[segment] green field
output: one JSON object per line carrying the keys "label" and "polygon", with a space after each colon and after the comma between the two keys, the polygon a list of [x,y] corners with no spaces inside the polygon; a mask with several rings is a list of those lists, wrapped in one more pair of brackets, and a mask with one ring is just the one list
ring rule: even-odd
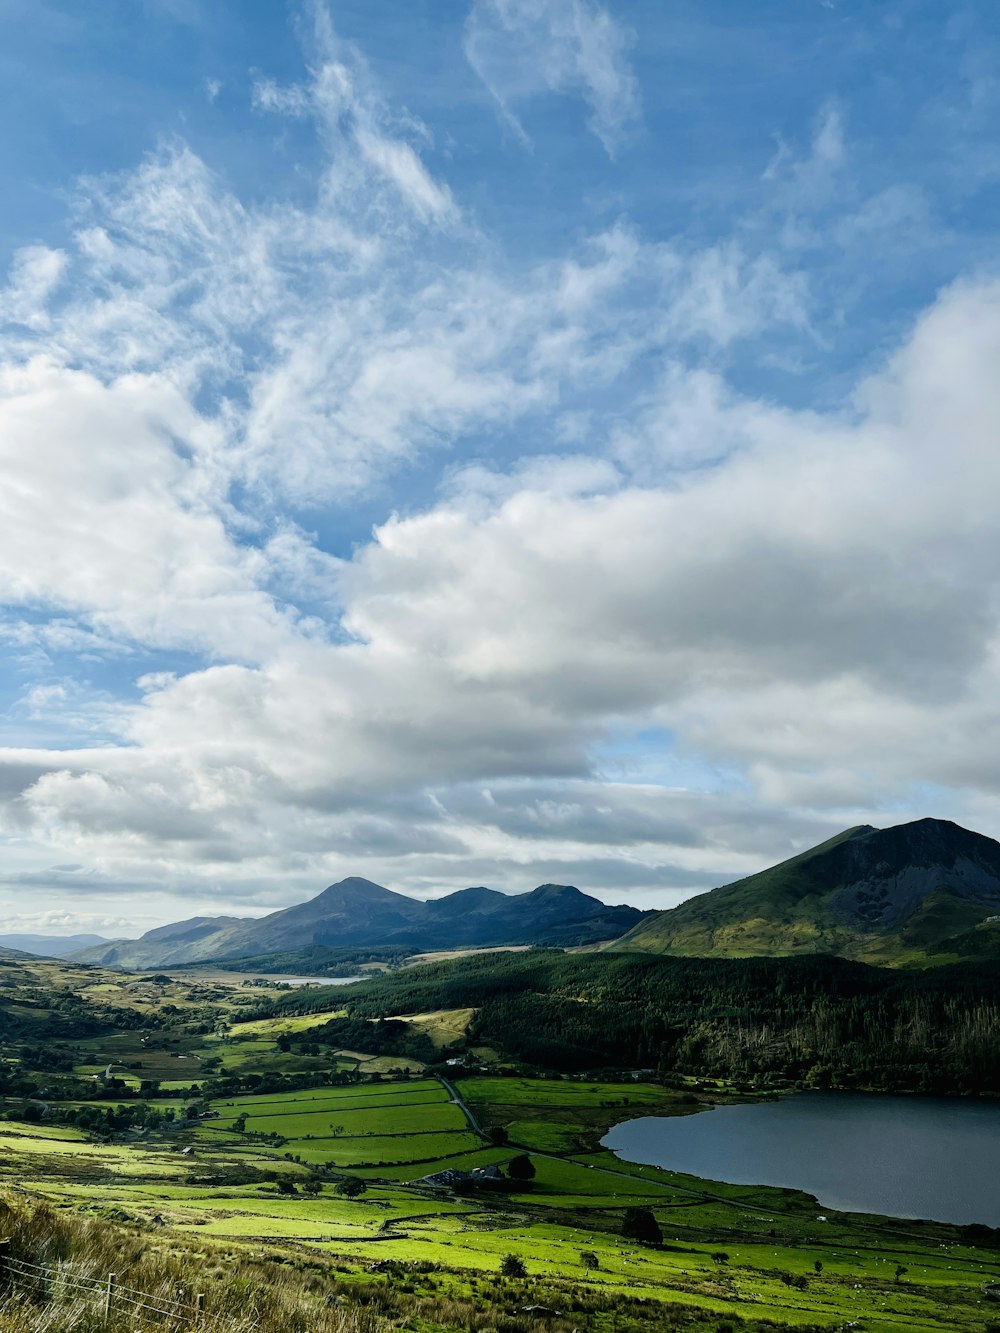
{"label": "green field", "polygon": [[[531,1189],[507,1195],[460,1198],[413,1182],[437,1170],[510,1161],[514,1149],[483,1146],[439,1083],[419,1081],[224,1099],[216,1106],[225,1116],[179,1132],[175,1145],[97,1144],[70,1130],[52,1126],[13,1126],[0,1139],[5,1175],[16,1159],[18,1183],[65,1207],[121,1210],[127,1217],[221,1241],[294,1245],[362,1262],[375,1245],[380,1259],[435,1261],[460,1275],[495,1270],[508,1252],[522,1255],[529,1268],[554,1280],[582,1280],[581,1251],[593,1252],[600,1266],[585,1279],[604,1293],[627,1293],[737,1316],[759,1313],[790,1327],[837,1327],[863,1313],[867,1329],[983,1329],[980,1284],[1000,1274],[997,1257],[962,1247],[953,1229],[833,1215],[819,1224],[814,1204],[788,1191],[716,1186],[646,1167],[630,1167],[601,1151],[574,1156],[535,1154]],[[647,1108],[664,1095],[656,1086],[574,1084],[549,1080],[468,1079],[457,1085],[479,1114],[517,1107],[535,1125],[565,1131],[568,1107],[588,1114],[624,1097]],[[627,1207],[650,1207],[663,1227],[665,1245],[651,1250],[618,1234]],[[368,1190],[355,1200],[337,1194],[337,1169],[359,1159],[397,1165],[367,1170]],[[287,1142],[274,1149],[232,1132],[232,1121],[246,1111],[248,1131],[280,1132]],[[250,1166],[271,1176],[256,1183],[226,1183],[226,1176]],[[333,1161],[333,1174],[305,1193],[312,1165]],[[321,1137],[333,1116],[345,1131]],[[278,1191],[282,1170],[296,1194]],[[425,1145],[431,1145],[435,1160],[421,1164]],[[905,1283],[893,1277],[899,1264],[906,1267]],[[180,1154],[181,1141],[195,1150],[189,1159]]]}
{"label": "green field", "polygon": [[[838,1330],[859,1319],[870,1333],[983,1333],[988,1321],[982,1283],[1000,1280],[1000,1250],[972,1248],[957,1227],[824,1212],[807,1196],[792,1191],[721,1184],[622,1162],[598,1146],[606,1127],[633,1114],[688,1114],[701,1106],[691,1089],[643,1081],[490,1075],[462,1077],[453,1084],[473,1123],[443,1078],[366,1077],[364,1051],[347,1060],[328,1050],[315,1057],[294,1048],[313,1024],[271,1026],[253,1017],[240,987],[220,988],[214,1000],[172,981],[158,1002],[152,983],[128,984],[71,971],[95,1004],[110,996],[117,1012],[142,1016],[134,1030],[71,1038],[61,1053],[67,1096],[46,1102],[45,1120],[30,1122],[24,1099],[8,1098],[0,1131],[0,1187],[14,1196],[43,1198],[64,1213],[107,1217],[174,1250],[197,1241],[278,1255],[291,1264],[336,1263],[350,1282],[371,1282],[371,1264],[402,1264],[393,1280],[402,1291],[425,1279],[451,1299],[476,1301],[477,1283],[493,1279],[506,1255],[519,1255],[547,1301],[580,1302],[579,1326],[599,1333],[659,1327],[652,1309],[688,1310],[700,1330],[786,1328]],[[106,1119],[118,1113],[113,1087],[79,1076],[114,1055],[122,1061],[124,1086],[180,1064],[216,1080],[269,1079],[274,1087],[209,1096],[209,1106],[180,1078],[181,1096],[124,1098],[122,1129]],[[507,1165],[527,1152],[534,1172],[530,1179],[454,1189],[424,1180],[443,1171]],[[20,993],[16,1013],[27,1035],[51,1021],[46,988],[61,975],[47,964]],[[663,1233],[663,1245],[646,1246],[621,1234],[627,1208],[651,1210]],[[455,1033],[468,1016],[455,1009],[409,1016],[424,1032]],[[22,1069],[33,1058],[25,1039],[2,1044],[9,1070]],[[174,1005],[177,1018],[159,1027],[143,1025],[161,1002]],[[89,1132],[56,1118],[98,1112],[101,1125]],[[427,1333],[446,1325],[413,1315],[409,1326]],[[359,1177],[357,1198],[344,1195],[350,1177]],[[145,1110],[160,1112],[149,1129],[141,1120]],[[292,1034],[292,1050],[278,1049],[278,1038]]]}

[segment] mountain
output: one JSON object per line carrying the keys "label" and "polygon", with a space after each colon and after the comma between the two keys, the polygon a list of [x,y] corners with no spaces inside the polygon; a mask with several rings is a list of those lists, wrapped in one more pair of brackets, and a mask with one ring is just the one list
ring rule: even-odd
{"label": "mountain", "polygon": [[32,961],[35,956],[24,951],[18,950],[10,947],[0,946],[0,961],[6,962],[25,961]]}
{"label": "mountain", "polygon": [[75,954],[74,959],[140,969],[173,966],[212,959],[258,956],[315,947],[398,946],[415,952],[516,944],[570,946],[614,940],[648,915],[630,906],[608,906],[571,886],[547,884],[521,895],[508,895],[483,887],[468,888],[432,901],[416,900],[355,876],[330,886],[310,900],[257,919],[225,917],[197,917],[149,931],[138,940],[111,941]]}
{"label": "mountain", "polygon": [[764,871],[690,899],[675,908],[650,915],[610,947],[689,956],[713,955],[731,957],[824,953],[884,964],[941,963],[966,959],[1000,959],[1000,843],[945,820],[927,818],[887,829],[859,826]]}
{"label": "mountain", "polygon": [[88,934],[81,934],[69,936],[58,936],[13,933],[0,935],[0,946],[17,950],[30,954],[47,957],[62,957],[89,947],[100,945],[107,942],[103,936]]}

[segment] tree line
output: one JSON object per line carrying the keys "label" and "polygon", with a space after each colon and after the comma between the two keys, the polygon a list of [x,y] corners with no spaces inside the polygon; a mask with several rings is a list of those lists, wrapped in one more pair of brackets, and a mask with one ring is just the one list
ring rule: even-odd
{"label": "tree line", "polygon": [[[381,1051],[410,1040],[390,1016],[452,1007],[475,1009],[467,1043],[492,1046],[525,1065],[564,1072],[629,1067],[674,1074],[815,1086],[939,1092],[1000,1092],[1000,976],[992,966],[965,964],[921,971],[894,971],[824,956],[766,959],[667,958],[625,953],[574,955],[539,949],[527,953],[480,955],[393,973],[335,991],[348,1016],[327,1026],[324,1039],[349,1037],[362,1049],[372,1049],[373,1029]],[[267,1008],[270,1013],[305,1013],[330,1007],[331,993],[318,989],[281,998]]]}

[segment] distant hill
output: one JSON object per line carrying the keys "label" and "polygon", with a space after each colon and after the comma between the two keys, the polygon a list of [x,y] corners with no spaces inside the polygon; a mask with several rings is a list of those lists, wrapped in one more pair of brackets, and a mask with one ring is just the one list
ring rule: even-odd
{"label": "distant hill", "polygon": [[27,961],[36,956],[27,952],[0,945],[0,961]]}
{"label": "distant hill", "polygon": [[1000,960],[1000,843],[948,821],[928,818],[884,830],[860,825],[767,870],[687,900],[675,909],[651,914],[611,947],[677,955],[739,957],[824,953],[880,964],[941,963],[963,960]]}
{"label": "distant hill", "polygon": [[9,933],[0,935],[0,946],[17,950],[33,955],[47,957],[63,957],[83,949],[107,943],[105,937],[92,934],[80,934],[68,936],[54,936],[39,934],[27,934]]}
{"label": "distant hill", "polygon": [[111,941],[72,955],[77,960],[141,969],[172,966],[206,960],[282,953],[315,947],[398,946],[414,952],[517,944],[567,946],[604,942],[620,936],[647,915],[630,906],[608,906],[570,886],[546,884],[524,894],[508,895],[483,887],[464,889],[433,901],[416,900],[355,876],[328,887],[311,900],[256,919],[198,917],[149,931],[138,940]]}

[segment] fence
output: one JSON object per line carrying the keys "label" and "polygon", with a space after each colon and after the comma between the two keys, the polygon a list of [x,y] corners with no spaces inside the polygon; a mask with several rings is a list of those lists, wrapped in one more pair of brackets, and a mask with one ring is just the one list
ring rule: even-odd
{"label": "fence", "polygon": [[100,1308],[107,1323],[119,1312],[130,1311],[150,1315],[173,1331],[193,1329],[210,1333],[226,1333],[234,1327],[231,1320],[207,1313],[204,1293],[197,1294],[193,1304],[153,1295],[119,1284],[113,1272],[102,1278],[91,1278],[65,1265],[38,1264],[15,1257],[9,1252],[9,1241],[0,1240],[0,1289],[8,1282],[41,1291],[49,1299],[72,1298],[91,1301]]}

